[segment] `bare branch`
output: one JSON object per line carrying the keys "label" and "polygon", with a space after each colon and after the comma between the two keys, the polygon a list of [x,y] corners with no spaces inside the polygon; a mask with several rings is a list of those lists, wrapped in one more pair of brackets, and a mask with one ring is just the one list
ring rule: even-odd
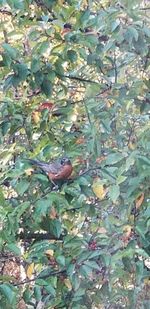
{"label": "bare branch", "polygon": [[60,75],[60,77],[62,77],[75,80],[82,82],[91,83],[96,84],[100,84],[98,82],[87,79],[86,79],[79,77],[67,75]]}
{"label": "bare branch", "polygon": [[27,233],[22,232],[16,236],[20,238],[20,239],[27,240],[33,240],[31,239],[40,240],[45,240],[43,239],[47,240],[45,239],[52,240],[58,240],[62,241],[63,239],[63,235],[62,235],[58,238],[48,233]]}
{"label": "bare branch", "polygon": [[32,279],[25,280],[17,283],[13,284],[13,286],[17,286],[27,284],[31,282],[35,282],[33,281],[40,279],[45,279],[50,277],[51,276],[56,276],[67,272],[66,271],[65,269],[63,270],[57,271],[53,271],[48,274],[42,276],[38,276]]}

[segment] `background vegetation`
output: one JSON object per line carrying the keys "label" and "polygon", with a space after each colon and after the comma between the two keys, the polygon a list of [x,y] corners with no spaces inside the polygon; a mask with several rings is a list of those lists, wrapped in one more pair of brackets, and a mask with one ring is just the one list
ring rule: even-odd
{"label": "background vegetation", "polygon": [[[149,239],[150,212],[149,208],[150,142],[149,126],[150,84],[148,73],[150,61],[150,31],[149,27],[150,9],[148,1],[134,0],[105,0],[101,1],[81,0],[7,0],[1,0],[0,14],[1,22],[0,74],[1,78],[0,109],[0,151],[1,174],[0,199],[1,237],[0,241],[1,255],[0,298],[1,308],[71,308],[75,309],[94,308],[116,309],[125,308],[149,308],[150,302],[148,295],[149,283],[149,266],[148,259],[150,250]],[[24,159],[35,158],[46,161],[64,156],[70,156],[74,169],[72,179],[58,184],[58,189],[54,188],[46,176],[37,171],[33,171]],[[44,102],[54,105],[40,105]]]}

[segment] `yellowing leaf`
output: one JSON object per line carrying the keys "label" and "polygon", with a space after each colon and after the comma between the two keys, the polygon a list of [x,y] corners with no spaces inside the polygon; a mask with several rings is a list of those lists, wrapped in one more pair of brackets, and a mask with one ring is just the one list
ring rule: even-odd
{"label": "yellowing leaf", "polygon": [[142,204],[144,200],[144,193],[142,193],[136,200],[135,205],[137,210],[138,209],[139,209]]}
{"label": "yellowing leaf", "polygon": [[68,279],[64,279],[64,283],[66,287],[70,290],[72,290],[72,286],[70,280]]}
{"label": "yellowing leaf", "polygon": [[126,245],[127,245],[132,233],[132,226],[128,225],[126,225],[123,230],[124,233],[122,239]]}
{"label": "yellowing leaf", "polygon": [[92,187],[93,191],[97,198],[98,197],[99,199],[103,199],[105,196],[107,192],[107,191],[104,187],[104,186],[100,181],[98,178],[93,184]]}
{"label": "yellowing leaf", "polygon": [[128,148],[131,150],[134,150],[136,148],[136,144],[131,142],[128,144]]}
{"label": "yellowing leaf", "polygon": [[45,255],[52,256],[54,255],[54,250],[50,249],[48,249],[48,251],[47,249],[45,253],[47,254]]}
{"label": "yellowing leaf", "polygon": [[30,279],[32,276],[34,269],[34,263],[32,263],[28,266],[27,270],[26,274],[27,272],[27,277]]}
{"label": "yellowing leaf", "polygon": [[103,227],[100,227],[97,231],[98,233],[103,234],[107,234],[107,230]]}
{"label": "yellowing leaf", "polygon": [[131,232],[132,228],[130,225],[125,225],[127,226],[124,226],[123,230],[127,237],[128,236],[129,236]]}
{"label": "yellowing leaf", "polygon": [[49,217],[52,219],[56,219],[57,217],[57,212],[55,208],[53,206],[50,211]]}
{"label": "yellowing leaf", "polygon": [[40,120],[40,113],[38,111],[34,111],[32,114],[33,120],[35,124],[38,124]]}
{"label": "yellowing leaf", "polygon": [[33,168],[30,168],[25,170],[25,174],[28,176],[30,176],[34,170]]}
{"label": "yellowing leaf", "polygon": [[100,158],[99,156],[96,160],[96,163],[101,163],[104,159],[105,161],[105,156],[101,156]]}
{"label": "yellowing leaf", "polygon": [[149,278],[145,278],[144,281],[144,283],[146,286],[150,286],[150,279]]}
{"label": "yellowing leaf", "polygon": [[85,139],[84,136],[82,136],[78,138],[77,139],[75,143],[76,144],[84,144],[85,143]]}

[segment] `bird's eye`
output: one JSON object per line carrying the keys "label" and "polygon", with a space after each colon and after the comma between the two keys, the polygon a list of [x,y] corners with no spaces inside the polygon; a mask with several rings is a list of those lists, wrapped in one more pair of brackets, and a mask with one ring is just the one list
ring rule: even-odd
{"label": "bird's eye", "polygon": [[61,159],[61,161],[62,166],[65,162],[65,158]]}
{"label": "bird's eye", "polygon": [[65,163],[69,163],[71,161],[67,158],[62,158],[61,160],[61,164],[64,165]]}

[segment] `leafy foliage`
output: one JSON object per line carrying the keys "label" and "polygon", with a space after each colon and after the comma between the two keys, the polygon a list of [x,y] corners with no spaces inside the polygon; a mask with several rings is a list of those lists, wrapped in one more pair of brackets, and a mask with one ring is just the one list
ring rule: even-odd
{"label": "leafy foliage", "polygon": [[[148,308],[149,264],[148,260],[150,251],[149,236],[150,215],[149,208],[150,143],[149,136],[149,120],[150,86],[148,74],[150,58],[149,1],[131,0],[94,1],[58,0],[26,1],[14,0],[10,1],[2,0],[0,9],[1,25],[0,39],[1,43],[0,65],[1,69],[0,100],[0,146],[1,180],[0,197],[1,234],[0,242],[2,265],[2,271],[0,288],[1,294],[0,299],[2,308],[17,308],[19,300],[24,301],[26,308],[95,308]],[[57,189],[40,170],[32,170],[26,159],[33,158],[47,161],[63,156],[70,156],[74,169],[71,179],[57,183]],[[23,268],[24,278],[20,268],[20,277],[10,273],[8,265],[12,259]],[[53,103],[43,108],[41,104]]]}

